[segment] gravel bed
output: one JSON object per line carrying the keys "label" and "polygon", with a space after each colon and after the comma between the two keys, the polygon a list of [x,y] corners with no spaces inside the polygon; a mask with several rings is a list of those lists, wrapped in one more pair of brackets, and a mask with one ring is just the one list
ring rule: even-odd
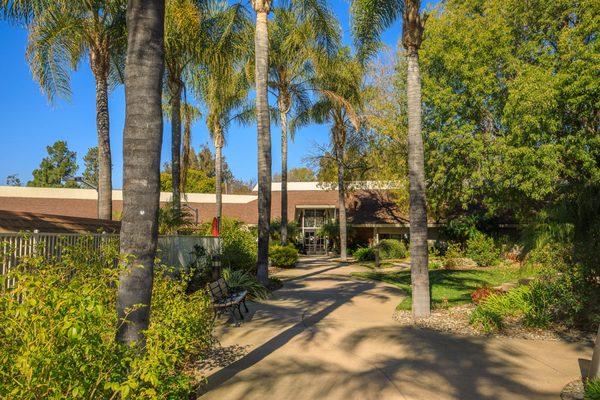
{"label": "gravel bed", "polygon": [[584,342],[593,343],[595,339],[595,335],[591,332],[584,332],[559,326],[552,327],[551,329],[538,329],[525,327],[517,321],[507,321],[505,328],[500,332],[491,334],[487,334],[475,328],[469,324],[470,315],[475,308],[474,304],[468,304],[445,309],[438,309],[432,310],[430,318],[414,321],[410,311],[398,310],[394,313],[393,319],[402,325],[411,326],[417,326],[437,331],[467,336],[498,336],[518,338],[533,340],[550,340],[574,342]]}

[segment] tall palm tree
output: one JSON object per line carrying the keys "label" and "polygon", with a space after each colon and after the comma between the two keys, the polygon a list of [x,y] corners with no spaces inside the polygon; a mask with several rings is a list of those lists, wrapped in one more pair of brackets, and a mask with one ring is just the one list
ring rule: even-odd
{"label": "tall palm tree", "polygon": [[268,98],[269,41],[268,28],[268,15],[271,9],[271,0],[251,0],[253,8],[256,13],[255,32],[255,69],[254,73],[256,89],[256,97],[255,102],[256,108],[258,155],[258,245],[257,268],[257,280],[264,285],[268,285],[268,257],[271,205],[271,145],[270,118]]}
{"label": "tall palm tree", "polygon": [[188,171],[191,165],[191,160],[192,146],[191,142],[192,134],[192,124],[201,117],[201,112],[197,107],[185,101],[182,105],[183,129],[182,149],[181,166],[181,189],[186,188],[188,175]]}
{"label": "tall palm tree", "polygon": [[[287,175],[288,117],[291,112],[297,115],[304,113],[310,106],[310,87],[309,83],[313,75],[313,66],[311,61],[321,53],[333,52],[339,46],[340,36],[338,23],[334,16],[324,3],[316,3],[314,7],[319,11],[309,15],[301,12],[297,6],[290,2],[285,2],[282,6],[274,9],[274,18],[269,22],[271,34],[269,39],[270,49],[269,88],[277,100],[277,107],[281,129],[281,245],[287,244],[287,227],[288,223],[287,206]],[[294,131],[289,131],[289,135],[293,135]]]}
{"label": "tall palm tree", "polygon": [[313,84],[320,97],[311,110],[312,119],[319,123],[331,123],[331,139],[333,157],[337,165],[338,208],[340,245],[340,257],[342,261],[347,261],[347,226],[345,196],[346,189],[344,180],[346,159],[346,149],[350,136],[359,133],[361,122],[358,114],[362,105],[362,86],[363,68],[357,61],[353,59],[348,48],[341,48],[335,56],[321,58],[317,64],[316,75]]}
{"label": "tall palm tree", "polygon": [[27,56],[33,75],[51,101],[58,95],[70,97],[69,70],[75,70],[85,57],[89,57],[89,64],[95,80],[96,90],[96,121],[98,146],[98,218],[105,219],[112,219],[112,170],[109,127],[108,93],[110,85],[120,82],[125,43],[125,0],[113,0],[100,2],[56,0],[41,8],[30,18]]}
{"label": "tall palm tree", "polygon": [[249,84],[244,68],[247,64],[250,54],[248,50],[248,32],[252,30],[249,17],[245,8],[238,4],[229,6],[224,3],[216,2],[209,4],[206,18],[202,26],[203,34],[203,42],[199,60],[199,67],[195,76],[195,91],[207,108],[207,114],[206,123],[215,148],[215,167],[216,216],[220,227],[222,216],[223,159],[222,152],[225,142],[226,132],[232,121],[244,122],[249,113],[246,103],[249,89]]}
{"label": "tall palm tree", "polygon": [[167,0],[165,15],[165,53],[166,91],[168,92],[171,127],[171,154],[172,158],[171,169],[173,188],[172,199],[174,212],[179,214],[181,207],[181,141],[182,135],[181,116],[181,100],[183,91],[185,87],[185,75],[189,75],[189,69],[193,66],[197,56],[201,42],[201,12],[197,0]]}
{"label": "tall palm tree", "polygon": [[119,321],[117,339],[122,343],[144,347],[145,343],[144,331],[148,328],[152,290],[154,259],[157,245],[160,186],[160,157],[163,125],[161,100],[164,59],[164,21],[165,9],[164,0],[129,0],[127,11],[128,42],[125,75],[126,116],[124,132],[123,211],[120,240],[120,251],[126,258],[126,267],[120,275],[117,298],[117,310]]}
{"label": "tall palm tree", "polygon": [[402,43],[406,51],[407,63],[408,155],[410,212],[409,210],[410,228],[411,277],[412,293],[412,311],[414,319],[430,316],[430,303],[428,262],[426,190],[424,160],[424,150],[422,134],[421,101],[421,87],[419,63],[419,54],[426,16],[420,12],[420,0],[353,0],[351,10],[354,20],[353,28],[356,44],[363,59],[378,50],[380,33],[402,15],[403,24]]}

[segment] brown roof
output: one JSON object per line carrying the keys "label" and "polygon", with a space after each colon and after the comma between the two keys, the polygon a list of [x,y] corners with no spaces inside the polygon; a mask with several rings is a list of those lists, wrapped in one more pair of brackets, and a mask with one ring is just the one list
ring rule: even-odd
{"label": "brown roof", "polygon": [[347,203],[348,222],[354,225],[400,224],[404,225],[408,223],[408,217],[402,211],[398,205],[398,202],[389,191],[381,190],[362,190],[351,193],[348,198]]}
{"label": "brown roof", "polygon": [[112,221],[78,217],[59,215],[53,215],[24,212],[0,210],[0,232],[11,232],[32,231],[36,230],[46,233],[94,233],[99,232],[118,233],[120,226],[120,221]]}

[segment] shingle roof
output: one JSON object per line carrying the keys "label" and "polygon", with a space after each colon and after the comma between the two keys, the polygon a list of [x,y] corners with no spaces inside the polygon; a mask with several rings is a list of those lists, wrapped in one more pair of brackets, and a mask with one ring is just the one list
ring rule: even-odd
{"label": "shingle roof", "polygon": [[32,231],[37,230],[44,233],[94,233],[99,232],[118,233],[120,228],[120,222],[87,218],[58,215],[53,215],[24,212],[0,210],[0,232],[11,232]]}

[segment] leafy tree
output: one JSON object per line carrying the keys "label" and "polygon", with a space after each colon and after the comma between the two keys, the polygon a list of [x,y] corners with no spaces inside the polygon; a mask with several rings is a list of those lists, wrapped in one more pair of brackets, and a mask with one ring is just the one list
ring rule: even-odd
{"label": "leafy tree", "polygon": [[[211,169],[214,169],[216,196],[216,214],[219,225],[222,217],[222,199],[223,163],[222,149],[225,144],[226,133],[232,121],[247,122],[252,110],[246,103],[250,86],[244,68],[249,56],[247,40],[251,25],[245,9],[240,5],[228,6],[223,3],[212,8],[207,16],[206,31],[204,38],[204,47],[201,54],[200,67],[195,75],[197,91],[207,108],[207,114],[206,123],[215,148],[215,157]],[[212,157],[212,153],[208,150],[208,154]]]}
{"label": "leafy tree", "polygon": [[[184,193],[211,193],[215,191],[215,183],[214,179],[208,176],[204,170],[188,169],[186,183],[182,189]],[[168,172],[163,172],[161,175],[161,191],[172,191],[173,182],[172,179],[172,174]]]}
{"label": "leafy tree", "polygon": [[84,181],[95,186],[97,189],[98,185],[98,152],[97,147],[91,147],[83,158],[85,167],[83,174]]}
{"label": "leafy tree", "polygon": [[344,262],[347,258],[347,228],[345,200],[345,166],[347,158],[346,152],[349,142],[360,141],[360,129],[361,121],[358,114],[362,106],[362,91],[363,69],[357,61],[352,58],[348,48],[342,48],[334,56],[321,58],[316,66],[316,77],[314,81],[315,88],[319,94],[319,98],[310,111],[312,118],[318,123],[331,123],[331,145],[332,149],[329,153],[337,166],[337,179],[340,238],[340,257]]}
{"label": "leafy tree", "polygon": [[145,347],[145,333],[149,325],[154,261],[157,243],[160,184],[160,158],[163,126],[161,98],[164,61],[163,35],[165,8],[163,0],[129,0],[127,11],[127,27],[128,34],[125,82],[126,116],[123,138],[124,146],[124,157],[123,212],[120,235],[120,250],[126,262],[126,266],[120,274],[117,296],[117,312],[119,320],[117,338],[120,342],[133,346]]}
{"label": "leafy tree", "polygon": [[173,186],[173,208],[175,213],[180,212],[181,168],[181,148],[182,130],[181,123],[182,112],[181,98],[185,85],[186,75],[189,79],[190,73],[189,69],[194,66],[198,56],[199,47],[202,42],[201,33],[202,14],[197,1],[193,0],[166,0],[164,43],[165,49],[165,89],[168,94],[169,102],[169,117],[171,121],[171,152],[172,166],[171,170]]}
{"label": "leafy tree", "polygon": [[[307,167],[296,167],[289,170],[288,175],[288,181],[293,182],[313,182],[317,180],[315,173],[311,168]],[[282,178],[282,174],[275,174],[273,177],[273,182],[281,182]]]}
{"label": "leafy tree", "polygon": [[422,133],[421,100],[421,82],[419,60],[419,52],[422,42],[425,21],[428,16],[420,12],[421,0],[353,0],[351,10],[353,17],[353,31],[359,52],[359,58],[365,59],[379,48],[381,33],[401,16],[403,21],[402,44],[406,51],[407,67],[407,103],[408,129],[407,144],[408,150],[410,241],[412,300],[412,313],[415,318],[427,317],[430,313],[430,301],[428,267],[427,224],[427,216],[424,149]]}
{"label": "leafy tree", "polygon": [[340,40],[339,24],[325,3],[315,3],[315,12],[308,15],[300,12],[301,8],[295,6],[291,1],[274,10],[274,18],[269,22],[271,34],[269,38],[269,89],[275,96],[277,100],[277,108],[281,130],[281,217],[280,224],[281,234],[280,239],[283,246],[288,242],[287,190],[288,174],[287,168],[288,142],[288,133],[293,138],[294,132],[299,126],[292,126],[288,132],[288,116],[302,115],[310,106],[310,82],[314,74],[313,61],[317,57],[336,51]]}
{"label": "leafy tree", "polygon": [[125,41],[125,18],[126,0],[97,1],[61,0],[50,2],[42,0],[32,0],[25,2],[11,2],[13,7],[29,8],[31,17],[28,23],[29,37],[27,56],[33,75],[52,102],[56,96],[71,96],[69,70],[76,70],[82,60],[89,57],[89,64],[96,83],[96,122],[98,145],[98,217],[104,219],[112,219],[112,170],[109,127],[108,93],[111,86],[121,81]]}
{"label": "leafy tree", "polygon": [[72,179],[78,170],[78,166],[76,160],[76,152],[69,150],[67,142],[58,140],[51,146],[46,146],[48,156],[42,159],[39,167],[33,171],[33,179],[27,183],[27,186],[34,187],[68,187],[73,188],[78,187],[77,183]]}
{"label": "leafy tree", "polygon": [[18,174],[10,174],[12,175],[8,175],[6,179],[6,185],[9,186],[21,186],[21,182],[19,176],[18,178]]}

